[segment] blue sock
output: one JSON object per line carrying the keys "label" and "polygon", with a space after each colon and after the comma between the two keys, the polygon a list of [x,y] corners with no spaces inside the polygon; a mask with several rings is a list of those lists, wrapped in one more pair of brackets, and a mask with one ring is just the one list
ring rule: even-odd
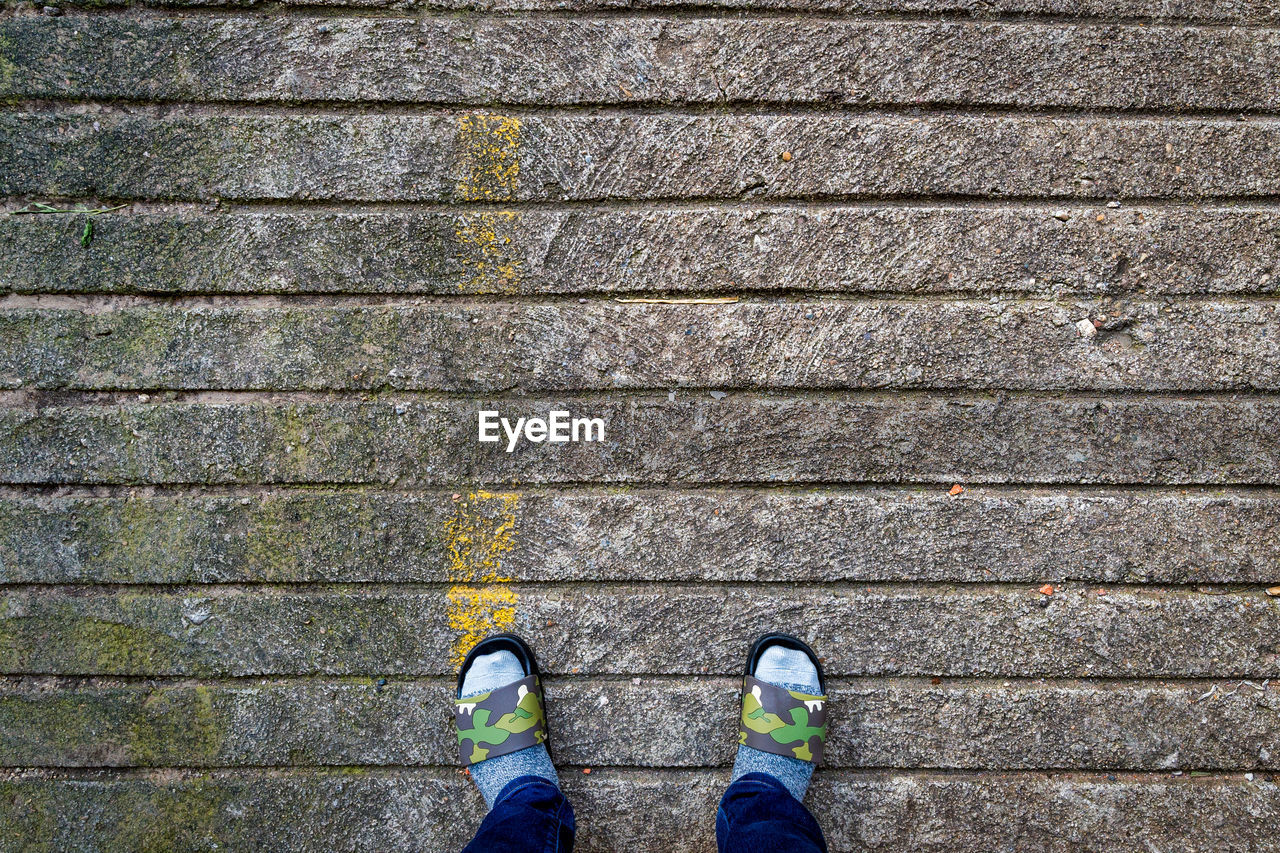
{"label": "blue sock", "polygon": [[[497,796],[510,781],[525,776],[540,776],[558,786],[558,777],[545,745],[534,746],[478,762],[470,766],[470,774],[484,798],[488,808],[492,809]],[[514,654],[506,650],[476,657],[469,667],[462,683],[461,698],[484,693],[522,679],[526,674]]]}
{"label": "blue sock", "polygon": [[[804,652],[773,644],[766,648],[759,658],[754,676],[759,680],[791,690],[816,695],[821,691],[817,670],[810,658]],[[813,764],[798,759],[764,752],[742,744],[738,750],[732,774],[733,781],[751,772],[765,773],[775,778],[799,801],[803,799],[813,772]]]}

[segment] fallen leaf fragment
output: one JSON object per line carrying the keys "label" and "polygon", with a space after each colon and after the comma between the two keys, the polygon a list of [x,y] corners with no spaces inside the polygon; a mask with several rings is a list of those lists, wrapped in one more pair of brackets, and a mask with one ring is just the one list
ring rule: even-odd
{"label": "fallen leaf fragment", "polygon": [[963,486],[959,484],[955,484],[949,491],[948,494],[951,496],[957,496],[965,491]]}
{"label": "fallen leaf fragment", "polygon": [[1280,586],[1274,586],[1266,589],[1266,594],[1270,596],[1280,596]]}
{"label": "fallen leaf fragment", "polygon": [[585,774],[589,774],[592,772],[592,768],[582,768],[582,772],[585,776]]}
{"label": "fallen leaf fragment", "polygon": [[1046,584],[1039,588],[1040,594],[1047,596],[1054,595],[1055,589],[1051,584]]}
{"label": "fallen leaf fragment", "polygon": [[709,297],[687,298],[647,298],[616,298],[615,301],[621,303],[656,304],[727,304],[739,302],[739,297]]}

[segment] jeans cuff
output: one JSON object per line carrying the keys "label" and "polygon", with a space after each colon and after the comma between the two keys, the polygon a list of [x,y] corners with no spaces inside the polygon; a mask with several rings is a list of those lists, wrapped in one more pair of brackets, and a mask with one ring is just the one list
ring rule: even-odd
{"label": "jeans cuff", "polygon": [[533,775],[528,775],[514,778],[504,786],[494,800],[494,807],[519,791],[530,786],[540,784],[548,785],[558,791],[558,787],[544,777]]}

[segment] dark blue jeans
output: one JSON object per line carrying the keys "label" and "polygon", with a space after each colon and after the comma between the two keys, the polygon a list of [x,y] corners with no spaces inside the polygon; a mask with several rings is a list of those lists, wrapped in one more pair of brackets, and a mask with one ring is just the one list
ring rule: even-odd
{"label": "dark blue jeans", "polygon": [[821,829],[809,811],[787,791],[783,785],[771,776],[761,773],[748,773],[729,785],[717,810],[716,829],[719,853],[826,853],[827,849]]}
{"label": "dark blue jeans", "polygon": [[[821,831],[811,814],[776,780],[765,774],[751,773],[732,783],[723,796],[717,813],[716,830],[720,853],[826,853],[827,848]],[[472,842],[462,853],[571,853],[575,830],[574,813],[568,801],[555,786],[540,778],[529,776],[514,780],[503,789]]]}
{"label": "dark blue jeans", "polygon": [[541,777],[525,776],[513,780],[502,789],[471,843],[464,848],[463,853],[568,853],[572,850],[576,824],[572,807],[557,787]]}

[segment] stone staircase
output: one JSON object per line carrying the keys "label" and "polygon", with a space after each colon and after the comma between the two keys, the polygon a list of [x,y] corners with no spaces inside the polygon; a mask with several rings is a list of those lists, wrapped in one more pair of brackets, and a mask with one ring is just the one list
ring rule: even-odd
{"label": "stone staircase", "polygon": [[[834,851],[1276,851],[1280,808],[1280,210],[1280,8],[1266,0],[701,0],[678,4],[593,0],[71,1],[56,9],[6,2],[0,24],[0,204],[0,336],[0,851],[453,851],[471,837],[484,805],[454,761],[449,703],[456,664],[471,642],[496,629],[527,636],[547,669],[553,752],[578,812],[580,851],[713,851],[715,806],[734,756],[737,677],[748,640],[766,628],[797,632],[821,653],[833,686],[833,736],[809,799]],[[478,442],[481,410],[517,420],[561,411],[605,421],[604,442]]]}

